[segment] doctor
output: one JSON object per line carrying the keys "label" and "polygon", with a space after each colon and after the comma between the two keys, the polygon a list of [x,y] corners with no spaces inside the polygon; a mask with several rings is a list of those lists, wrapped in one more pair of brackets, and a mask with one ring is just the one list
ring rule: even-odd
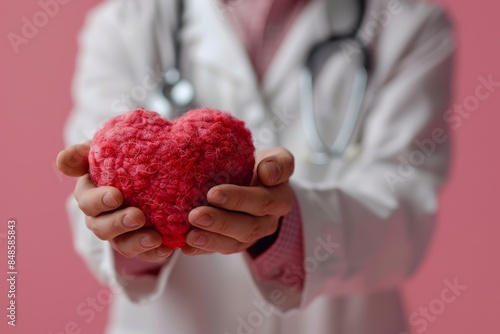
{"label": "doctor", "polygon": [[[415,324],[405,315],[398,286],[421,264],[432,230],[437,208],[437,193],[447,174],[449,154],[444,113],[448,103],[453,45],[450,25],[442,10],[432,5],[415,1],[369,0],[357,30],[361,2],[347,0],[185,1],[184,24],[180,33],[180,71],[195,86],[196,104],[229,111],[245,121],[252,131],[258,148],[256,175],[263,185],[251,187],[216,186],[207,194],[213,206],[194,209],[189,216],[193,229],[188,236],[189,247],[174,252],[160,245],[158,232],[144,227],[144,215],[136,208],[117,209],[123,200],[118,190],[110,187],[95,188],[86,176],[88,143],[83,144],[101,123],[121,112],[146,104],[146,95],[161,83],[157,75],[172,67],[178,54],[175,38],[178,19],[175,0],[116,0],[103,2],[89,16],[80,41],[81,51],[74,86],[75,107],[66,129],[67,148],[58,156],[58,164],[65,174],[80,177],[75,190],[75,199],[69,201],[76,248],[99,279],[115,291],[107,333],[148,333],[373,334],[399,334]],[[304,94],[299,81],[312,47],[334,35],[347,35],[353,31],[369,52],[368,82],[362,96],[352,95],[353,74],[363,61],[361,46],[351,42],[318,50],[311,72],[314,78],[313,108],[304,108]],[[318,152],[304,124],[312,124],[322,143],[332,143],[351,101],[358,101],[360,113],[348,145],[340,154]]]}

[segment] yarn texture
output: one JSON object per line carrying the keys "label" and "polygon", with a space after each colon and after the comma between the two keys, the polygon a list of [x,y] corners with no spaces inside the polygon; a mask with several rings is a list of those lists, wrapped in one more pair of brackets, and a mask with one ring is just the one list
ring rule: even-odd
{"label": "yarn texture", "polygon": [[153,226],[161,233],[163,244],[171,248],[181,248],[186,244],[185,237],[191,226],[187,219],[189,212],[196,207],[208,204],[206,197],[208,190],[215,185],[226,183],[246,186],[251,183],[255,161],[254,154],[255,150],[250,132],[242,121],[231,115],[214,109],[204,108],[189,111],[181,117],[172,121],[163,118],[155,112],[138,109],[116,117],[108,121],[96,134],[91,142],[89,154],[89,176],[96,186],[114,186],[122,192],[124,199],[124,206],[134,206],[142,210],[146,216],[146,226]]}

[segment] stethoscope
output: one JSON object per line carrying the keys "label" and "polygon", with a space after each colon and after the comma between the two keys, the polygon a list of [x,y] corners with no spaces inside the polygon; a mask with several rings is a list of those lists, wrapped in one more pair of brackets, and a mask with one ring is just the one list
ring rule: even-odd
{"label": "stethoscope", "polygon": [[182,47],[181,35],[184,25],[185,0],[177,0],[177,21],[173,36],[174,52],[174,65],[164,73],[163,80],[154,91],[149,94],[145,107],[148,109],[156,111],[161,115],[169,119],[173,119],[178,117],[188,110],[194,107],[195,95],[194,85],[188,80],[182,77],[180,64]]}
{"label": "stethoscope", "polygon": [[[358,0],[359,14],[356,23],[349,33],[332,35],[312,47],[307,55],[305,64],[299,75],[300,112],[303,120],[304,132],[312,153],[308,160],[312,163],[318,165],[328,164],[332,159],[343,155],[352,138],[361,115],[362,106],[366,91],[368,79],[370,57],[367,47],[358,37],[358,33],[365,15],[366,0]],[[344,116],[339,127],[339,131],[331,144],[326,143],[320,134],[315,116],[314,101],[314,61],[320,51],[327,47],[334,45],[338,48],[343,42],[357,49],[359,54],[356,61],[360,63],[355,70],[352,87]],[[181,115],[186,111],[194,106],[196,96],[194,86],[190,81],[182,77],[180,69],[181,52],[182,48],[181,35],[184,25],[185,0],[179,0],[177,6],[177,24],[173,35],[174,49],[174,65],[165,72],[163,80],[157,88],[149,95],[146,107],[159,113],[163,116],[172,119]]]}

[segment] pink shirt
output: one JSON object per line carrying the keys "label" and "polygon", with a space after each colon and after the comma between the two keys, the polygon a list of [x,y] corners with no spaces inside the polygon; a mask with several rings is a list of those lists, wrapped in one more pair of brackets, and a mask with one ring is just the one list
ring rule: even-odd
{"label": "pink shirt", "polygon": [[303,8],[310,0],[223,0],[226,15],[247,50],[250,59],[254,67],[257,77],[261,81],[276,52],[279,48],[288,31]]}

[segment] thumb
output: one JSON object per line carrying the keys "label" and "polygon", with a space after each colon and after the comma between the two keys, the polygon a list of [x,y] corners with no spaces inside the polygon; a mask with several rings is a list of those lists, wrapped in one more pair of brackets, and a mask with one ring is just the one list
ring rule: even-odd
{"label": "thumb", "polygon": [[68,176],[78,177],[83,175],[88,172],[88,156],[90,145],[90,141],[86,141],[86,142],[68,147],[60,152],[57,157],[56,162],[58,169],[64,174]]}
{"label": "thumb", "polygon": [[280,147],[275,148],[259,152],[257,156],[259,160],[257,167],[257,175],[259,180],[263,185],[270,186],[278,185],[282,183],[287,182],[293,173],[294,169],[294,157],[289,151]]}

